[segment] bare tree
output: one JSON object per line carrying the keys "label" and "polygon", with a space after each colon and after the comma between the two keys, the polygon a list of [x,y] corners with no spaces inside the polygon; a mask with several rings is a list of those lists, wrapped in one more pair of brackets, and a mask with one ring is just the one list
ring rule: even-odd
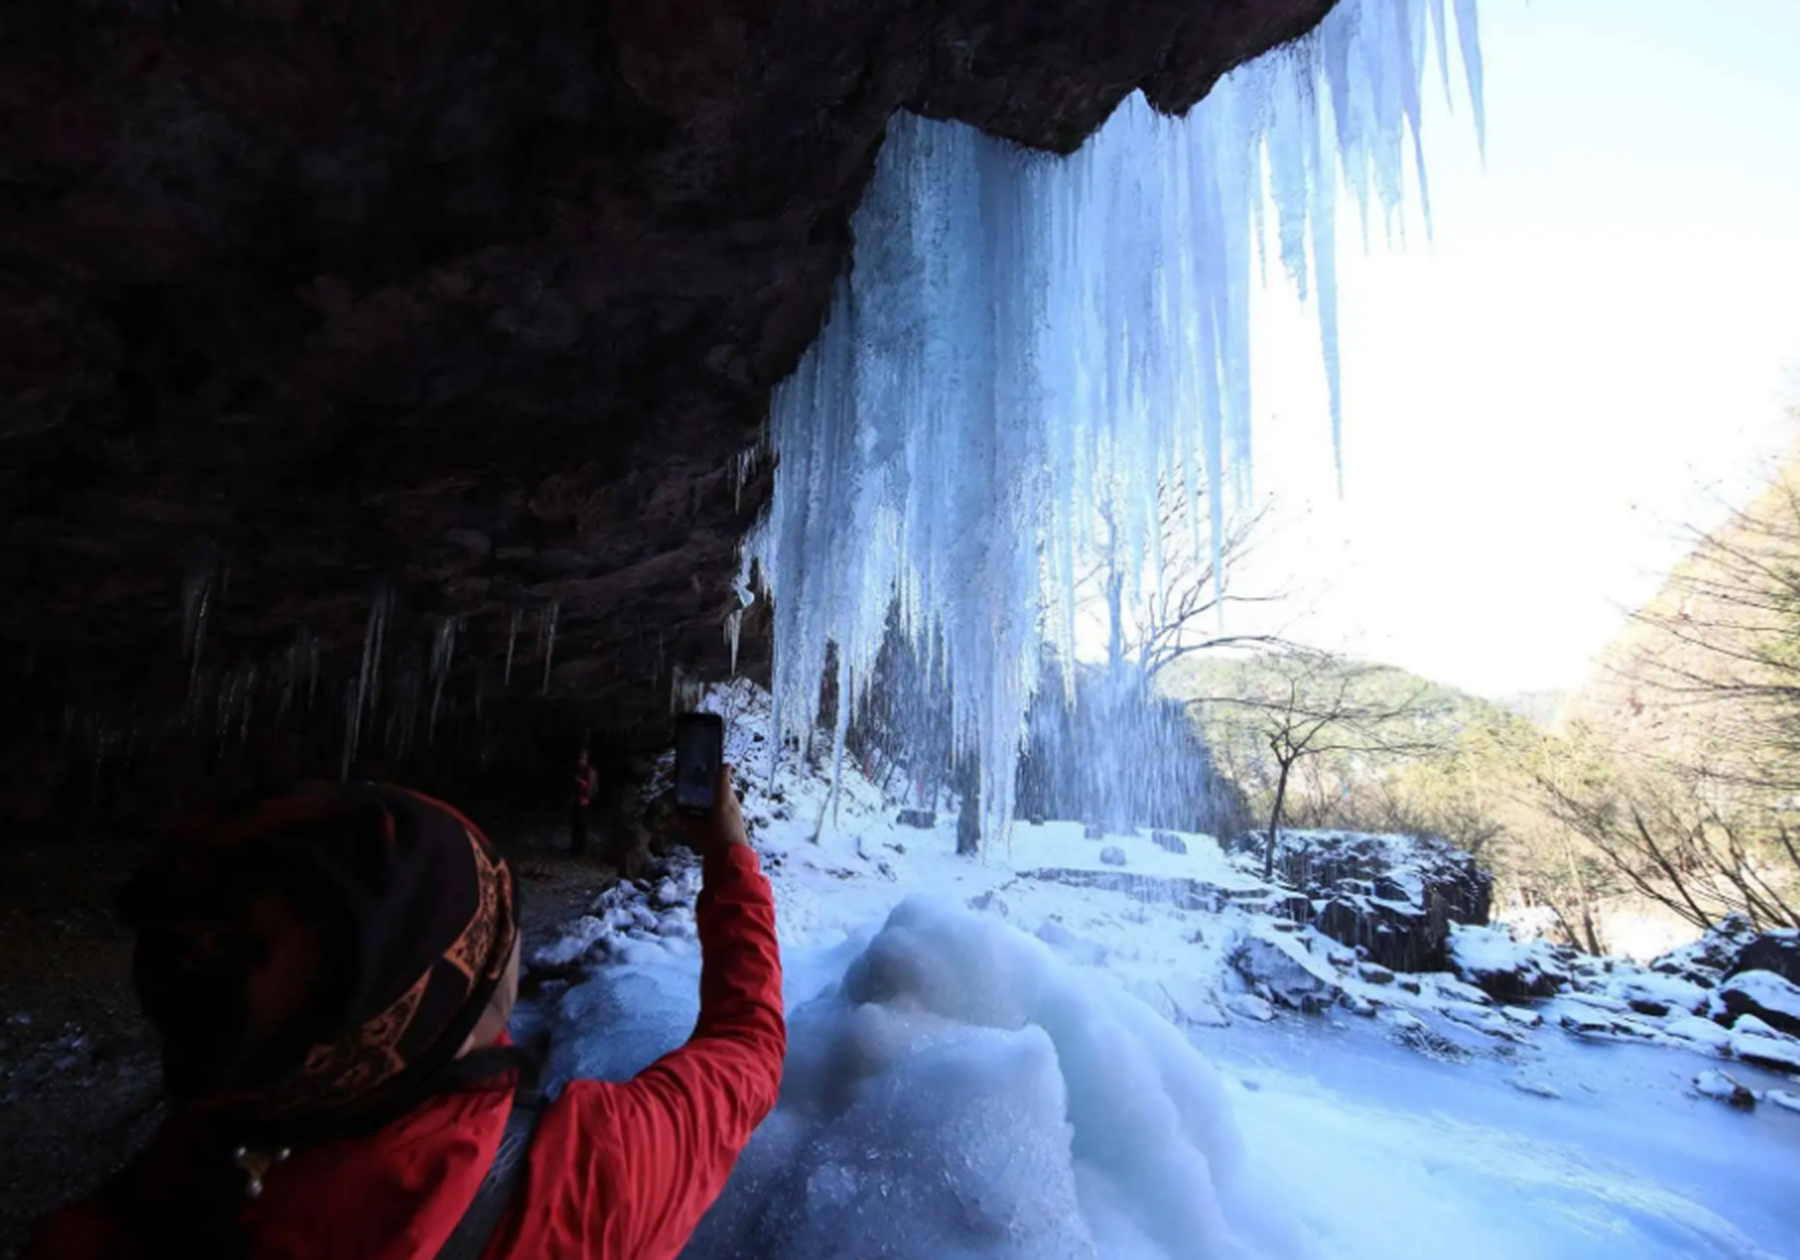
{"label": "bare tree", "polygon": [[1537,780],[1552,815],[1596,849],[1631,888],[1704,931],[1729,914],[1741,914],[1758,928],[1800,927],[1800,907],[1791,892],[1793,872],[1800,871],[1800,843],[1782,820],[1764,822],[1757,812],[1738,808],[1734,783],[1707,780],[1689,768],[1666,765],[1649,768],[1626,765],[1591,752],[1582,771],[1568,776],[1540,769]]}
{"label": "bare tree", "polygon": [[1193,509],[1173,483],[1165,482],[1158,491],[1159,573],[1147,575],[1153,580],[1133,582],[1134,569],[1140,562],[1122,536],[1118,510],[1110,496],[1097,506],[1098,534],[1094,557],[1077,579],[1077,598],[1105,615],[1108,663],[1115,671],[1129,665],[1151,680],[1177,661],[1198,652],[1229,647],[1270,646],[1281,642],[1279,635],[1227,632],[1223,615],[1232,606],[1276,604],[1288,598],[1285,591],[1249,596],[1233,588],[1234,573],[1253,552],[1257,538],[1267,525],[1266,507],[1227,521],[1215,547],[1209,530],[1197,531],[1189,517]]}
{"label": "bare tree", "polygon": [[1431,729],[1432,709],[1425,684],[1415,684],[1397,698],[1384,695],[1381,683],[1396,676],[1390,671],[1344,660],[1326,653],[1292,647],[1263,660],[1256,680],[1248,680],[1240,694],[1198,700],[1194,703],[1211,706],[1239,736],[1240,756],[1252,746],[1266,750],[1266,775],[1270,795],[1263,878],[1272,878],[1280,831],[1297,770],[1306,763],[1337,756],[1359,762],[1399,759],[1441,750],[1442,742]]}
{"label": "bare tree", "polygon": [[1538,786],[1551,813],[1592,845],[1631,887],[1703,929],[1729,913],[1742,914],[1759,926],[1800,925],[1800,849],[1789,823],[1800,796],[1800,475],[1791,470],[1717,530],[1701,535],[1657,598],[1635,615],[1633,628],[1608,665],[1600,711],[1572,735],[1580,773],[1537,773]]}

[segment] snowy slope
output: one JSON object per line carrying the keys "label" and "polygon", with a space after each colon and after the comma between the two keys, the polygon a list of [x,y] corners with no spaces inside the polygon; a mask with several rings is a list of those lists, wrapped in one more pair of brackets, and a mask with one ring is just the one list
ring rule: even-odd
{"label": "snowy slope", "polygon": [[[1698,1015],[1709,994],[1682,980],[1623,967],[1532,1008],[1502,1007],[1454,975],[1398,976],[1357,960],[1354,952],[1256,912],[1267,892],[1204,836],[1182,836],[1185,855],[1135,835],[1088,841],[1075,824],[1018,827],[1007,850],[957,859],[953,818],[928,831],[899,827],[868,781],[846,768],[840,792],[789,755],[769,793],[766,699],[743,685],[713,698],[731,717],[731,757],[751,769],[745,810],[777,891],[793,1040],[783,1100],[686,1254],[695,1260],[1058,1257],[1152,1260],[1223,1257],[1523,1257],[1800,1257],[1800,1115],[1791,1110],[1800,1082],[1733,1059],[1733,1045],[1800,1046],[1763,1025],[1729,1030]],[[592,969],[535,1013],[556,1027],[553,1075],[625,1076],[679,1042],[693,1026],[698,962],[690,906],[698,875],[689,867],[645,888],[615,888],[545,959]],[[1764,1100],[1746,1113],[1695,1088],[1702,1072],[1721,1071]],[[1538,947],[1476,932],[1457,948],[1496,967]],[[1116,846],[1123,869],[1099,858]]]}

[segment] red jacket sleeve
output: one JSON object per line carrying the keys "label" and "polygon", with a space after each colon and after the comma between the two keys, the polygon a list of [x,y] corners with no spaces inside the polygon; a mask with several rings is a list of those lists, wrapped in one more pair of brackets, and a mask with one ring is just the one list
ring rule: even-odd
{"label": "red jacket sleeve", "polygon": [[753,850],[737,845],[709,855],[696,915],[703,956],[698,1023],[689,1041],[622,1085],[580,1081],[569,1086],[584,1126],[592,1124],[594,1196],[590,1205],[608,1219],[592,1222],[592,1232],[602,1236],[607,1260],[669,1260],[679,1254],[697,1223],[722,1190],[745,1144],[777,1102],[787,1044],[772,891]]}

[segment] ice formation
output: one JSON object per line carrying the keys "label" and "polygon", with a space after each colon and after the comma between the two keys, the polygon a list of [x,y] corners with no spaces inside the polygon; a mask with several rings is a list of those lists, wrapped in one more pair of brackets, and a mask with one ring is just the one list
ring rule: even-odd
{"label": "ice formation", "polygon": [[[1272,202],[1281,264],[1318,314],[1335,438],[1340,428],[1335,247],[1339,182],[1391,235],[1401,207],[1408,153],[1422,173],[1420,97],[1434,31],[1446,79],[1449,65],[1446,0],[1344,0],[1310,38],[1236,70],[1182,121],[1162,117],[1134,94],[1083,149],[1067,160],[1025,151],[959,125],[896,117],[855,224],[856,250],[821,337],[774,399],[769,440],[778,454],[772,511],[745,551],[776,595],[777,703],[788,733],[814,724],[828,640],[837,642],[838,685],[867,679],[894,596],[917,634],[941,625],[949,651],[958,739],[980,751],[985,828],[1002,831],[1012,816],[1015,751],[1046,635],[1072,658],[1077,560],[1090,548],[1095,504],[1116,503],[1134,581],[1156,581],[1158,485],[1180,486],[1195,533],[1220,537],[1225,489],[1247,490],[1250,470],[1250,292],[1265,198]],[[1458,42],[1480,126],[1480,64],[1474,0],[1455,0]]]}

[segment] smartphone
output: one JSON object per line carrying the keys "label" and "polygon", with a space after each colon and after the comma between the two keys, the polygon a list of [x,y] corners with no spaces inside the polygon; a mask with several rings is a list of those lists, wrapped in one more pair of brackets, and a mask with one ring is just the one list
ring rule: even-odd
{"label": "smartphone", "polygon": [[715,807],[718,776],[724,753],[724,730],[722,717],[711,713],[688,713],[677,717],[675,733],[675,765],[674,776],[675,806],[678,811],[691,814],[707,814]]}

